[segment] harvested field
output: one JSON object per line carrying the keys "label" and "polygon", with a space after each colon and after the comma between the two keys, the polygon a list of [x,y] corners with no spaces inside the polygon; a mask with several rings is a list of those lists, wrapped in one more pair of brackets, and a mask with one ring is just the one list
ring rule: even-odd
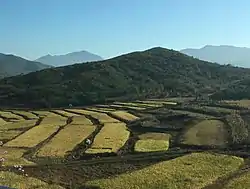
{"label": "harvested field", "polygon": [[80,116],[80,115],[72,113],[62,110],[53,110],[53,111],[63,115],[67,117]]}
{"label": "harvested field", "polygon": [[18,130],[27,128],[31,127],[35,125],[37,121],[35,120],[23,120],[21,121],[12,123],[8,123],[2,126],[0,126],[0,130],[11,130],[18,129]]}
{"label": "harvested field", "polygon": [[38,119],[39,117],[32,113],[28,111],[14,110],[12,112],[26,117],[30,119]]}
{"label": "harvested field", "polygon": [[[111,152],[116,152],[122,147],[123,147],[127,140],[128,140],[130,133],[127,129],[126,124],[122,123],[106,123],[100,131],[96,136],[92,145],[90,149],[86,150],[86,153],[102,153],[103,151],[103,149],[110,149]],[[100,152],[99,150],[100,148]]]}
{"label": "harvested field", "polygon": [[5,186],[12,187],[10,188],[27,189],[63,189],[63,187],[56,185],[50,185],[42,181],[35,178],[18,175],[14,173],[5,171],[0,171],[0,176],[1,180],[0,181],[0,185]]}
{"label": "harvested field", "polygon": [[171,135],[166,133],[165,133],[150,132],[146,133],[145,133],[138,136],[140,138],[138,139],[145,140],[149,139],[156,140],[165,140],[169,141],[171,137]]}
{"label": "harvested field", "polygon": [[238,157],[223,155],[217,155],[206,153],[194,153],[182,157],[167,161],[161,162],[151,166],[135,171],[123,174],[113,177],[107,179],[103,179],[95,180],[87,182],[87,186],[99,187],[102,189],[111,189],[115,187],[117,189],[125,189],[133,188],[144,189],[167,188],[172,189],[174,188],[179,189],[183,188],[187,189],[202,188],[216,180],[220,177],[224,176],[237,170],[243,163],[243,159]]}
{"label": "harvested field", "polygon": [[249,189],[250,187],[250,172],[247,172],[243,174],[238,177],[232,179],[226,184],[227,185],[222,188],[224,189]]}
{"label": "harvested field", "polygon": [[22,133],[22,131],[14,130],[0,130],[0,141],[5,140],[10,140]]}
{"label": "harvested field", "polygon": [[225,101],[222,102],[225,102],[227,104],[241,107],[248,108],[250,107],[250,100],[229,100]]}
{"label": "harvested field", "polygon": [[1,116],[8,119],[13,120],[24,120],[24,118],[22,117],[7,111],[0,111],[0,116]]}
{"label": "harvested field", "polygon": [[76,116],[72,118],[71,126],[72,125],[92,125],[94,124],[90,121],[92,120],[90,120],[84,116]]}
{"label": "harvested field", "polygon": [[87,110],[79,109],[72,109],[69,111],[71,111],[85,115],[88,115],[93,117],[94,118],[99,120],[99,122],[103,124],[104,123],[120,122],[118,121],[120,120],[117,120],[111,117],[104,113],[101,113]]}
{"label": "harvested field", "polygon": [[137,107],[129,106],[114,104],[110,105],[109,106],[109,107],[114,108],[123,108],[135,110],[144,110],[147,108],[143,107]]}
{"label": "harvested field", "polygon": [[194,145],[208,145],[223,146],[227,144],[228,142],[228,133],[225,125],[222,121],[216,120],[204,120],[187,130],[183,137],[183,144]]}
{"label": "harvested field", "polygon": [[56,124],[50,123],[52,124],[43,124],[35,127],[27,131],[21,135],[14,139],[4,144],[4,146],[9,147],[30,147],[28,148],[34,147],[54,133],[61,127]]}
{"label": "harvested field", "polygon": [[169,141],[167,140],[160,140],[146,139],[142,139],[144,140],[139,140],[136,142],[134,150],[137,152],[149,152],[160,151],[164,151],[168,150],[169,146]]}
{"label": "harvested field", "polygon": [[140,118],[136,116],[125,111],[115,111],[111,113],[113,115],[126,121],[133,121],[138,119]]}
{"label": "harvested field", "polygon": [[147,101],[136,101],[136,102],[144,104],[151,104],[166,105],[177,105],[177,102],[163,101],[155,101],[151,100],[153,101],[149,100]]}
{"label": "harvested field", "polygon": [[[23,149],[7,148],[0,148],[0,152],[1,156],[5,158],[5,161],[3,163],[4,166],[23,165],[21,166],[28,165],[34,165],[36,164],[22,157],[23,155],[23,154],[27,151]],[[1,154],[1,150],[3,152],[8,152],[6,153]]]}
{"label": "harvested field", "polygon": [[61,126],[65,125],[67,121],[67,118],[60,116],[56,116],[52,117],[44,117],[40,124],[52,124],[56,125]]}
{"label": "harvested field", "polygon": [[1,126],[7,123],[9,122],[7,122],[1,118],[0,119],[0,129],[1,127]]}
{"label": "harvested field", "polygon": [[122,105],[128,106],[143,107],[150,108],[157,107],[161,107],[164,105],[160,104],[146,103],[142,103],[130,102],[124,103],[126,102],[116,102],[113,104]]}
{"label": "harvested field", "polygon": [[37,156],[42,157],[46,156],[53,157],[64,157],[68,151],[69,151],[73,150],[75,146],[83,141],[90,135],[94,132],[96,127],[92,125],[68,125],[64,128],[58,133],[44,146],[38,151]]}

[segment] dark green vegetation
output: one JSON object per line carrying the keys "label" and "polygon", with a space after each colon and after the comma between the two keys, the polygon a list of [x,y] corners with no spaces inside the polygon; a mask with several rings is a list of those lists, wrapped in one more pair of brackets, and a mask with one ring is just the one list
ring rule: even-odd
{"label": "dark green vegetation", "polygon": [[129,100],[161,97],[182,96],[207,96],[227,87],[230,83],[234,83],[248,77],[250,73],[249,69],[238,68],[216,64],[198,60],[175,51],[161,48],[154,48],[141,52],[136,52],[128,54],[111,59],[94,63],[78,64],[64,67],[48,69],[22,76],[18,76],[4,79],[0,81],[0,96],[1,106],[9,106],[16,107],[20,106],[41,107],[55,107],[68,106],[68,104],[72,104],[76,106],[97,103],[103,103],[116,100]]}
{"label": "dark green vegetation", "polygon": [[239,82],[230,84],[227,88],[216,93],[212,95],[212,98],[215,99],[219,100],[222,99],[228,99],[233,100],[248,99],[250,96],[250,79],[248,78],[245,79],[240,81]]}
{"label": "dark green vegetation", "polygon": [[21,74],[26,74],[32,72],[38,71],[43,69],[52,67],[38,62],[35,62],[23,59],[23,58],[12,55],[8,55],[2,54],[0,52],[0,78],[6,77],[9,76],[13,76]]}

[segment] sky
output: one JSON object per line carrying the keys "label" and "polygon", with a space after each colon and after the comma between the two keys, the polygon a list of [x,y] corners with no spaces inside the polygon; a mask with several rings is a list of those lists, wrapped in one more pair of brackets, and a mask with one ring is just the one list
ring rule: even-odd
{"label": "sky", "polygon": [[185,48],[199,48],[206,45],[231,45],[243,47],[250,47],[250,0],[136,0],[30,0],[0,0],[0,53],[14,54],[32,60],[48,54],[55,55],[84,50],[97,54],[105,58],[109,58],[134,51],[139,51],[159,46],[172,49],[179,50]]}

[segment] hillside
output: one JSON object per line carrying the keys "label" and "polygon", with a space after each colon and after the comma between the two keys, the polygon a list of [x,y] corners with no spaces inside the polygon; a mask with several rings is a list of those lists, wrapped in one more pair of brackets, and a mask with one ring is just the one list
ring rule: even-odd
{"label": "hillside", "polygon": [[250,75],[250,69],[236,68],[198,60],[175,51],[162,48],[154,48],[141,52],[136,52],[124,55],[111,59],[94,63],[79,64],[63,67],[48,69],[22,76],[18,76],[4,79],[0,81],[0,96],[1,106],[54,107],[67,106],[72,103],[75,106],[118,100],[129,100],[160,97],[179,96],[193,96],[199,94],[210,94],[225,88],[231,83],[245,78]]}
{"label": "hillside", "polygon": [[198,49],[184,49],[179,52],[181,52],[190,56],[192,56],[199,59],[212,62],[216,62],[222,64],[232,64],[233,66],[237,66],[249,68],[250,66],[250,48],[238,47],[225,45],[217,46],[207,45],[202,48]]}
{"label": "hillside", "polygon": [[250,79],[248,78],[245,79],[240,81],[232,84],[228,86],[228,87],[223,90],[219,91],[211,96],[212,99],[219,100],[234,100],[249,99],[250,97]]}
{"label": "hillside", "polygon": [[24,59],[23,58],[12,55],[1,54],[0,52],[0,78],[6,77],[9,76],[13,76],[21,74],[25,74],[36,71],[41,70],[47,68],[51,67],[50,66],[42,64],[38,62],[35,62]]}
{"label": "hillside", "polygon": [[78,63],[90,62],[94,61],[98,61],[103,60],[103,58],[95,54],[85,51],[82,51],[78,52],[74,52],[63,55],[53,55],[55,56],[49,55],[43,56],[34,61],[36,61],[49,65],[57,67],[60,66],[64,66],[73,64]]}

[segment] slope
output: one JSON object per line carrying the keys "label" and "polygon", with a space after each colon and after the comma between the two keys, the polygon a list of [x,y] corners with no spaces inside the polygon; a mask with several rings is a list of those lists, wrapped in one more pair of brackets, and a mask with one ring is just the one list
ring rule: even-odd
{"label": "slope", "polygon": [[13,55],[9,55],[3,54],[0,53],[0,78],[9,76],[13,76],[21,74],[25,74],[36,71],[41,70],[47,68],[51,67],[50,66],[42,64],[38,62],[33,62]]}
{"label": "slope", "polygon": [[211,96],[212,99],[217,100],[236,100],[249,99],[250,97],[250,78],[245,78],[247,79],[241,80],[239,81],[231,84],[226,88],[217,92],[212,95]]}
{"label": "slope", "polygon": [[81,52],[76,52],[70,53],[63,55],[57,55],[51,56],[53,55],[48,55],[38,58],[36,61],[49,65],[57,67],[58,66],[64,66],[73,64],[78,63],[90,62],[94,61],[98,61],[103,60],[103,58],[99,56],[86,51],[79,51]]}
{"label": "slope", "polygon": [[198,49],[184,49],[179,52],[181,52],[190,56],[192,56],[201,60],[220,63],[221,64],[231,64],[235,66],[245,67],[249,68],[250,66],[250,48],[238,47],[225,45],[217,46],[207,45],[202,48]]}
{"label": "slope", "polygon": [[191,96],[197,94],[210,94],[228,86],[230,82],[243,79],[250,75],[250,69],[236,68],[229,66],[222,66],[218,64],[201,61],[175,51],[157,47],[141,52],[136,52],[124,55],[108,60],[91,63],[79,64],[63,67],[48,69],[22,76],[18,76],[4,79],[0,81],[0,96],[1,106],[55,107],[66,106],[70,103],[74,105],[84,105],[96,103],[103,103],[108,101],[121,100],[128,100],[158,97],[177,96]]}

